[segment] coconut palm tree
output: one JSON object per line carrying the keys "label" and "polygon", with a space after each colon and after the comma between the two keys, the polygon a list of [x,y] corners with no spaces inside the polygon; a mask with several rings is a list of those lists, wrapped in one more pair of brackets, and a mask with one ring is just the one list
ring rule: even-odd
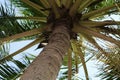
{"label": "coconut palm tree", "polygon": [[[103,56],[107,57],[109,55],[105,48],[110,48],[109,44],[119,49],[120,45],[120,29],[118,25],[119,25],[120,21],[110,20],[104,20],[103,21],[104,17],[109,16],[113,14],[119,14],[119,8],[120,4],[118,0],[108,0],[110,1],[104,0],[68,0],[70,1],[64,0],[12,0],[13,3],[18,5],[19,8],[23,6],[25,8],[21,8],[22,12],[26,15],[20,16],[10,16],[12,15],[7,16],[3,15],[1,16],[1,20],[3,20],[7,23],[8,22],[13,25],[9,28],[4,25],[6,27],[1,27],[1,44],[3,44],[8,41],[19,39],[24,37],[36,35],[35,36],[31,38],[35,38],[35,40],[34,41],[23,48],[10,55],[8,55],[4,57],[0,60],[0,62],[7,60],[34,45],[40,42],[44,42],[48,43],[44,48],[43,50],[31,64],[25,71],[23,75],[21,76],[21,80],[55,80],[57,76],[63,61],[65,55],[69,56],[68,57],[68,80],[71,80],[72,68],[72,57],[74,57],[74,62],[76,70],[76,73],[78,73],[78,67],[79,59],[84,67],[84,71],[86,76],[86,80],[88,80],[89,79],[87,69],[85,62],[86,62],[84,57],[87,49],[88,52],[96,51],[92,53],[95,53],[100,56],[99,58],[103,57]],[[20,25],[18,20],[24,20]],[[11,27],[14,26],[14,28]],[[30,23],[25,23],[28,22]],[[116,25],[118,26],[113,26]],[[2,36],[5,35],[7,36]],[[41,43],[40,46],[41,48]]]}

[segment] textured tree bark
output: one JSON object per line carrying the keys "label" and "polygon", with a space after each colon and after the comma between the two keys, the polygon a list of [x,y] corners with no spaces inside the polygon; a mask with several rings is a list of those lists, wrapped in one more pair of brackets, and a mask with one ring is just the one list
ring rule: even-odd
{"label": "textured tree bark", "polygon": [[68,29],[65,24],[60,24],[62,25],[58,25],[54,28],[53,32],[50,37],[49,42],[48,44],[38,56],[32,63],[25,72],[22,76],[20,80],[56,80],[60,67],[62,63],[63,58],[65,54],[68,50],[70,45],[70,37]]}

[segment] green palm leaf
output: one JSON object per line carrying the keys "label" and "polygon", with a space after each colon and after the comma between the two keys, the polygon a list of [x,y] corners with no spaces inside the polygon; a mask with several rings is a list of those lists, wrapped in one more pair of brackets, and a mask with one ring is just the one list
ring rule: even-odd
{"label": "green palm leaf", "polygon": [[1,64],[0,65],[0,79],[5,80],[15,80],[20,77],[23,72],[26,68],[26,66],[27,68],[30,63],[31,63],[31,59],[34,58],[36,58],[30,55],[29,56],[29,57],[25,55],[26,56],[23,56],[21,60],[19,60],[11,59],[10,61],[6,61]]}

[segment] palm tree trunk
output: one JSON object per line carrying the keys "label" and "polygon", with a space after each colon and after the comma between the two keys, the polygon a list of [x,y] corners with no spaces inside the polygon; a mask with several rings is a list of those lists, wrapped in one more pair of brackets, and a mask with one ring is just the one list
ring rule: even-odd
{"label": "palm tree trunk", "polygon": [[70,45],[70,37],[68,29],[66,26],[68,25],[65,24],[59,24],[61,25],[57,25],[54,29],[50,37],[49,42],[48,44],[38,56],[28,68],[22,76],[20,80],[56,80],[56,78],[58,74],[61,64],[62,66],[62,61],[65,54],[68,50]]}

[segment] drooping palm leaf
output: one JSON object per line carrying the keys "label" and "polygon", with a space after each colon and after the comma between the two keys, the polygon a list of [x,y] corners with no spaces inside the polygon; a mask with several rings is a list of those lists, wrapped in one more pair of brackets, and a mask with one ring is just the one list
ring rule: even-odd
{"label": "drooping palm leaf", "polygon": [[29,57],[25,55],[26,56],[21,57],[23,58],[19,60],[11,59],[11,61],[6,61],[1,64],[0,65],[0,79],[3,80],[15,80],[20,77],[23,72],[26,68],[27,66],[28,68],[28,66],[31,62],[30,58],[31,59],[32,58],[36,58],[34,57],[29,55]]}
{"label": "drooping palm leaf", "polygon": [[110,55],[109,56],[105,58],[100,60],[101,61],[104,63],[103,65],[99,67],[100,72],[98,76],[99,76],[103,79],[108,80],[115,80],[113,79],[118,80],[120,79],[120,71],[119,67],[120,69],[120,64],[119,63],[120,57],[119,52],[115,51],[117,52],[110,53]]}

